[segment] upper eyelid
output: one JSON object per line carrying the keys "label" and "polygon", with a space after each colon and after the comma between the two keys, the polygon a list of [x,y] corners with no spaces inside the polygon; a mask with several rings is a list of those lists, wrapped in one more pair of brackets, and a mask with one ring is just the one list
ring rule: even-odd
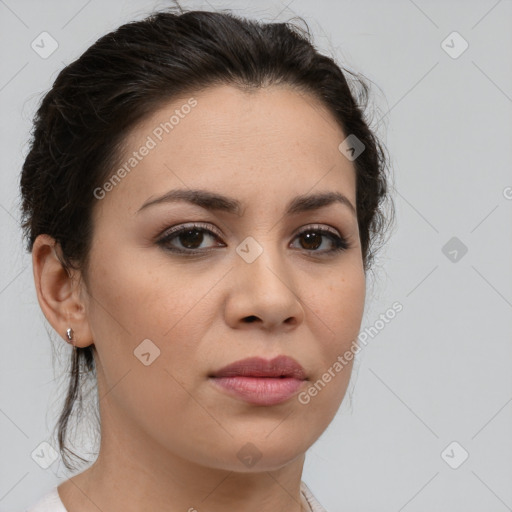
{"label": "upper eyelid", "polygon": [[[185,229],[197,227],[206,231],[211,231],[215,235],[221,237],[226,236],[222,233],[217,231],[217,228],[212,228],[212,225],[200,222],[191,222],[177,225],[164,231],[162,235],[164,238],[180,232]],[[294,236],[295,236],[305,231],[313,230],[324,231],[328,232],[335,236],[343,238],[343,234],[336,228],[323,224],[316,223],[308,225],[302,226],[294,232]]]}
{"label": "upper eyelid", "polygon": [[196,227],[206,231],[210,231],[214,234],[220,237],[224,236],[222,232],[218,232],[217,228],[212,228],[212,226],[201,222],[192,222],[188,223],[180,224],[164,230],[161,236],[165,237],[181,232],[182,230],[189,229]]}

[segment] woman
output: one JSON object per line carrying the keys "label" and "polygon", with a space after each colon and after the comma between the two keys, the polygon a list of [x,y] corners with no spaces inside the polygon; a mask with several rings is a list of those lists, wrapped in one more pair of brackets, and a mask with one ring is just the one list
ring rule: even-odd
{"label": "woman", "polygon": [[364,309],[366,277],[378,241],[385,232],[384,202],[388,200],[385,150],[364,120],[362,103],[368,91],[363,81],[358,103],[337,63],[314,50],[308,35],[289,24],[262,24],[225,13],[168,11],[123,26],[100,39],[60,73],[36,114],[33,140],[21,174],[23,226],[32,260],[38,301],[50,325],[73,347],[68,395],[59,422],[59,449],[67,468],[74,469],[67,444],[68,421],[87,378],[97,382],[101,437],[98,457],[90,467],[51,490],[30,510],[55,512],[167,510],[324,511],[301,478],[306,452],[328,426],[343,400],[350,378],[353,355]]}

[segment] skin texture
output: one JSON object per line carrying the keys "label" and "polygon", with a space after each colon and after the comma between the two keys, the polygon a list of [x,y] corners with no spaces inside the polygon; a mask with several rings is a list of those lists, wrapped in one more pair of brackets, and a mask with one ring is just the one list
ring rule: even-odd
{"label": "skin texture", "polygon": [[[270,359],[281,354],[293,357],[305,368],[308,379],[301,390],[317,381],[358,336],[364,308],[365,281],[356,214],[339,202],[317,210],[286,216],[284,207],[297,195],[332,191],[343,193],[355,207],[355,169],[337,148],[346,136],[327,110],[311,96],[279,85],[248,92],[229,86],[217,86],[171,101],[137,126],[127,139],[123,163],[144,143],[156,127],[193,96],[198,104],[93,208],[94,235],[87,279],[74,271],[70,279],[56,256],[60,247],[47,235],[38,236],[33,249],[33,268],[39,303],[48,321],[63,338],[68,327],[74,328],[76,346],[95,345],[102,436],[99,459],[88,469],[58,486],[61,499],[69,511],[138,511],[237,510],[250,512],[299,511],[303,504],[299,489],[306,450],[317,440],[336,414],[348,386],[352,362],[341,371],[306,405],[293,398],[274,406],[256,406],[217,390],[207,375],[234,361],[254,356]],[[143,203],[175,188],[207,190],[232,197],[243,204],[239,215],[205,209],[183,201],[153,205],[137,213]],[[204,235],[195,247],[212,250],[199,257],[172,253],[156,243],[168,228],[198,221],[221,236]],[[335,245],[324,234],[320,248],[296,233],[314,224],[331,228],[346,238],[350,248],[330,255],[325,252]],[[235,250],[250,235],[264,250],[252,263],[247,263]],[[160,355],[147,367],[133,352],[147,338],[160,350]],[[254,445],[262,457],[250,468],[236,456],[246,443]],[[167,246],[185,249],[177,236]]]}

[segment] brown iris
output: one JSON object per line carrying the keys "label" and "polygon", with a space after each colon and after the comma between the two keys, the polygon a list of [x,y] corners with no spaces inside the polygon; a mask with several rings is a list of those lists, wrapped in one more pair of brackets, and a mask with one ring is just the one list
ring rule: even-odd
{"label": "brown iris", "polygon": [[[191,249],[195,249],[200,246],[203,240],[204,234],[201,230],[194,229],[190,229],[179,234],[178,238],[184,247]],[[184,240],[186,240],[190,243],[184,243]]]}
{"label": "brown iris", "polygon": [[322,240],[322,236],[317,233],[311,232],[306,232],[301,234],[301,238],[306,241],[306,244],[300,244],[306,249],[317,249],[321,244]]}

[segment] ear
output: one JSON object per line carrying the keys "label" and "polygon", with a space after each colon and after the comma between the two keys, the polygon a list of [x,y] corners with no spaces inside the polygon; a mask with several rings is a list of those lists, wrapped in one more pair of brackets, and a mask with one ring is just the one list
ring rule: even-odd
{"label": "ear", "polygon": [[74,332],[73,344],[78,347],[85,347],[91,345],[93,341],[89,324],[86,307],[82,297],[83,285],[79,271],[65,268],[61,262],[61,248],[54,238],[46,234],[38,235],[34,242],[32,251],[33,274],[39,304],[46,318],[55,330],[64,340],[68,341],[66,333],[68,328],[72,328]]}

